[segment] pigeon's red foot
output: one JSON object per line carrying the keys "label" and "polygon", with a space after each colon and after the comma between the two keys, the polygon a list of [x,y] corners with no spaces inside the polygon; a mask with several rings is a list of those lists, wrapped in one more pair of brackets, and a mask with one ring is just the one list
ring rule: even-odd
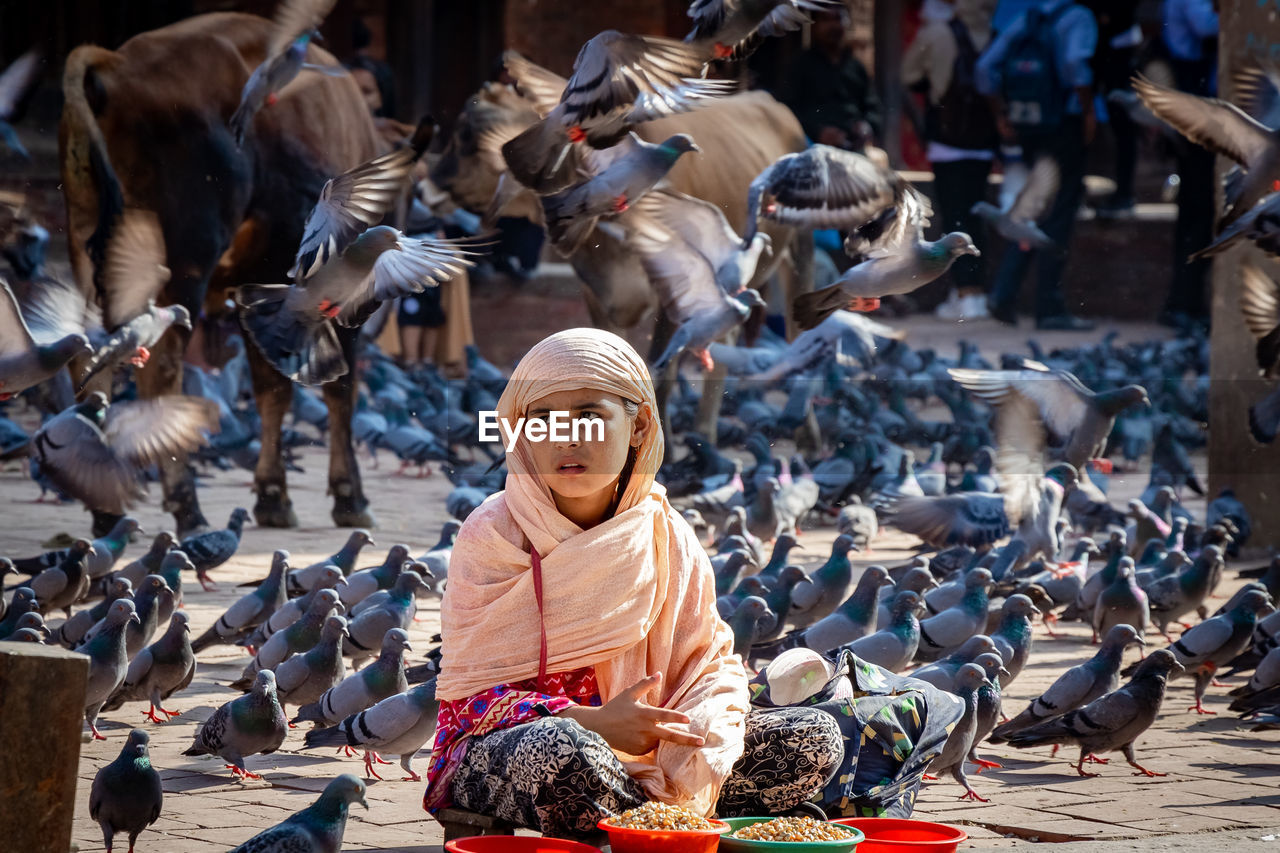
{"label": "pigeon's red foot", "polygon": [[241,779],[251,779],[260,780],[262,779],[261,775],[253,773],[249,771],[240,769],[234,765],[228,764],[225,767],[231,770],[234,777]]}
{"label": "pigeon's red foot", "polygon": [[706,349],[699,351],[697,355],[700,362],[706,371],[709,372],[713,371],[714,367],[714,362],[709,352]]}
{"label": "pigeon's red foot", "polygon": [[1219,712],[1209,710],[1204,708],[1200,700],[1197,700],[1195,705],[1191,706],[1186,710],[1193,711],[1200,715],[1215,715]]}
{"label": "pigeon's red foot", "polygon": [[586,133],[580,126],[574,125],[568,129],[567,134],[570,140],[575,143],[580,143],[586,140]]}
{"label": "pigeon's red foot", "polygon": [[343,746],[340,751],[344,753],[346,757],[352,757],[357,754],[356,750],[349,746]]}
{"label": "pigeon's red foot", "polygon": [[384,759],[375,751],[368,751],[365,756],[367,757],[371,756],[374,763],[388,765],[394,763]]}
{"label": "pigeon's red foot", "polygon": [[298,727],[295,723],[289,722],[287,725],[289,729],[297,729]]}
{"label": "pigeon's red foot", "polygon": [[1061,745],[1055,744],[1051,752],[1051,757],[1055,756],[1060,748]]}
{"label": "pigeon's red foot", "polygon": [[1136,768],[1138,772],[1133,773],[1132,775],[1142,775],[1149,778],[1156,777],[1164,777],[1168,775],[1167,773],[1161,773],[1153,772],[1133,761],[1129,761],[1130,766]]}
{"label": "pigeon's red foot", "polygon": [[157,715],[155,707],[151,706],[148,711],[142,712],[142,716],[146,717],[152,722],[158,724],[162,724],[168,721],[167,717],[163,719]]}
{"label": "pigeon's red foot", "polygon": [[273,106],[277,103],[279,99],[277,94],[273,92],[268,94],[265,99],[265,105],[269,107]]}
{"label": "pigeon's red foot", "polygon": [[727,59],[733,55],[733,47],[717,42],[713,47],[713,57],[720,60]]}
{"label": "pigeon's red foot", "polygon": [[1189,630],[1194,626],[1186,622],[1179,622],[1178,624],[1182,627],[1184,631]]}
{"label": "pigeon's red foot", "polygon": [[1003,765],[997,762],[981,759],[974,759],[974,763],[978,765],[979,769],[978,773],[983,769],[1003,769]]}
{"label": "pigeon's red foot", "polygon": [[367,751],[364,756],[364,760],[366,775],[380,781],[384,781],[380,775],[374,770],[371,758],[373,754],[371,751]]}
{"label": "pigeon's red foot", "polygon": [[341,306],[326,299],[322,299],[317,307],[321,315],[329,319],[335,318],[341,312]]}
{"label": "pigeon's red foot", "polygon": [[964,800],[970,800],[985,803],[990,802],[990,799],[979,796],[974,790],[970,788],[966,792],[957,799]]}
{"label": "pigeon's red foot", "polygon": [[207,575],[198,574],[197,578],[203,590],[207,592],[217,591],[218,589],[216,583],[209,579]]}
{"label": "pigeon's red foot", "polygon": [[1082,769],[1083,759],[1074,766],[1079,776],[1087,778],[1098,777],[1100,774],[1095,773],[1090,773]]}
{"label": "pigeon's red foot", "polygon": [[1224,688],[1228,686],[1217,679],[1213,678],[1210,682],[1210,686],[1220,688]]}
{"label": "pigeon's red foot", "polygon": [[410,776],[402,777],[401,781],[407,781],[418,782],[422,781],[422,777],[418,774],[416,772],[410,771],[411,775]]}
{"label": "pigeon's red foot", "polygon": [[1109,759],[1099,757],[1092,753],[1090,753],[1083,759],[1085,763],[1104,764],[1109,764]]}
{"label": "pigeon's red foot", "polygon": [[181,716],[183,712],[177,711],[173,711],[162,708],[164,707],[159,707],[157,710],[165,715],[170,718],[177,716]]}
{"label": "pigeon's red foot", "polygon": [[1111,475],[1114,471],[1114,464],[1110,459],[1104,458],[1095,458],[1088,461],[1095,470],[1104,475]]}
{"label": "pigeon's red foot", "polygon": [[879,309],[881,302],[880,298],[872,297],[855,297],[848,302],[847,310],[858,312],[870,312]]}
{"label": "pigeon's red foot", "polygon": [[922,779],[929,781],[937,781],[938,777],[930,774],[924,773],[926,774],[922,774]]}
{"label": "pigeon's red foot", "polygon": [[150,350],[144,346],[138,346],[134,357],[130,359],[130,363],[134,366],[140,368],[146,365],[151,355]]}
{"label": "pigeon's red foot", "polygon": [[614,211],[620,213],[626,211],[629,206],[628,198],[624,195],[618,195],[613,202]]}
{"label": "pigeon's red foot", "polygon": [[97,730],[96,725],[91,725],[91,733],[92,739],[97,740],[102,740],[104,741],[108,739],[104,736]]}
{"label": "pigeon's red foot", "polygon": [[431,475],[432,471],[428,464],[424,464],[424,465],[420,467],[417,477],[421,479]]}

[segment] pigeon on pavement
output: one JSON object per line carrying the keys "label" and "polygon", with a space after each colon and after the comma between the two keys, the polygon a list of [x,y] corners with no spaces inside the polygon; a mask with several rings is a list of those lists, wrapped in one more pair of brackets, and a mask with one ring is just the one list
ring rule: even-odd
{"label": "pigeon on pavement", "polygon": [[230,853],[341,853],[349,806],[357,801],[367,809],[366,784],[351,774],[342,774],[329,783],[315,803],[233,849]]}
{"label": "pigeon on pavement", "polygon": [[407,632],[401,629],[390,629],[385,636],[379,657],[371,664],[326,691],[316,701],[301,708],[292,722],[311,721],[323,726],[335,725],[347,716],[370,707],[385,698],[408,689],[405,673],[405,652],[413,650],[409,644]]}
{"label": "pigeon on pavement", "polygon": [[[177,611],[172,615],[167,632],[149,646],[141,650],[130,663],[123,682],[104,707],[108,711],[118,709],[124,702],[147,700],[151,706],[144,715],[157,725],[181,713],[163,708],[162,701],[190,685],[196,670],[196,658],[190,642],[189,618],[185,611]],[[157,710],[166,716],[163,720],[157,716]]]}
{"label": "pigeon on pavement", "polygon": [[151,763],[149,749],[149,734],[139,729],[133,729],[118,757],[100,769],[95,776],[90,790],[89,807],[90,817],[100,825],[108,853],[113,850],[113,840],[116,833],[123,832],[128,835],[130,853],[132,853],[138,837],[145,828],[155,822],[160,815],[163,803],[163,794],[160,776]]}
{"label": "pigeon on pavement", "polygon": [[129,664],[126,648],[126,629],[131,624],[137,624],[138,620],[133,602],[125,598],[113,603],[108,612],[106,627],[81,650],[89,659],[89,669],[85,700],[85,718],[90,728],[93,739],[103,740],[107,739],[97,731],[96,722],[99,711],[124,680]]}
{"label": "pigeon on pavement", "polygon": [[214,624],[192,643],[192,647],[197,653],[213,645],[234,643],[251,633],[254,628],[271,617],[287,600],[284,579],[288,568],[289,551],[276,550],[273,555],[271,567],[268,577],[255,591],[242,597],[223,613]]}
{"label": "pigeon on pavement", "polygon": [[346,676],[345,660],[342,654],[342,642],[347,635],[347,621],[343,616],[331,615],[325,620],[319,641],[316,646],[304,653],[295,655],[279,664],[275,669],[279,700],[283,706],[290,704],[300,706],[315,702],[328,690],[343,681]]}
{"label": "pigeon on pavement", "polygon": [[861,659],[885,668],[892,672],[901,672],[914,658],[920,637],[918,616],[924,611],[923,601],[917,592],[904,590],[895,595],[891,607],[890,622],[875,633],[865,636],[843,647]]}
{"label": "pigeon on pavement", "polygon": [[1167,775],[1151,771],[1136,762],[1134,747],[1136,741],[1155,721],[1164,699],[1168,679],[1184,671],[1173,652],[1162,649],[1153,652],[1138,665],[1129,682],[1122,687],[1066,714],[1009,734],[1005,741],[1017,749],[1052,744],[1077,744],[1081,751],[1075,767],[1081,777],[1100,775],[1084,771],[1082,765],[1087,756],[1119,749],[1137,773],[1149,777]]}
{"label": "pigeon on pavement", "polygon": [[251,692],[223,704],[204,722],[196,733],[192,746],[181,754],[188,756],[217,755],[228,762],[227,766],[237,778],[261,779],[259,775],[247,771],[244,758],[254,754],[272,754],[283,744],[288,732],[288,723],[277,698],[275,676],[269,669],[258,672]]}
{"label": "pigeon on pavement", "polygon": [[209,578],[208,571],[224,563],[238,551],[244,523],[249,519],[249,511],[238,506],[232,511],[225,529],[208,531],[183,539],[178,545],[177,550],[184,552],[195,566],[197,578],[205,590],[216,589],[216,585]]}
{"label": "pigeon on pavement", "polygon": [[936,778],[944,772],[950,772],[955,781],[962,785],[966,791],[959,799],[970,799],[980,802],[990,802],[974,791],[965,774],[964,765],[972,748],[977,730],[978,702],[978,690],[984,686],[991,686],[982,667],[975,663],[962,665],[957,673],[954,686],[951,691],[965,706],[964,712],[951,731],[941,753],[931,761],[928,768],[933,774],[926,778]]}
{"label": "pigeon on pavement", "polygon": [[[322,746],[360,748],[374,752],[400,756],[400,763],[407,775],[403,781],[421,781],[421,777],[413,771],[411,764],[414,755],[431,740],[435,731],[438,702],[435,697],[435,682],[434,678],[405,691],[384,699],[367,709],[347,717],[334,727],[313,729],[305,735],[305,749]],[[373,778],[381,779],[369,761],[365,769]]]}

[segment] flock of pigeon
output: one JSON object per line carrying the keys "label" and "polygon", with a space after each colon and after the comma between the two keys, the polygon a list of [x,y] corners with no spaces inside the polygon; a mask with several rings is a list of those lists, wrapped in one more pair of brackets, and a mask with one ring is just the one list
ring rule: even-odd
{"label": "flock of pigeon", "polygon": [[[540,122],[498,141],[509,180],[540,195],[552,241],[568,254],[597,226],[613,229],[635,247],[678,331],[654,371],[690,354],[729,373],[714,436],[696,434],[698,386],[678,372],[663,416],[672,450],[658,478],[712,553],[720,612],[733,629],[737,651],[754,666],[795,647],[853,655],[956,693],[967,709],[931,770],[949,773],[977,800],[964,765],[998,766],[978,755],[982,742],[1080,747],[1075,770],[1116,749],[1142,774],[1133,746],[1159,714],[1168,680],[1194,678],[1197,712],[1218,671],[1253,674],[1233,695],[1232,710],[1280,727],[1280,558],[1212,613],[1211,597],[1251,531],[1248,510],[1226,489],[1196,519],[1179,502],[1184,488],[1204,494],[1189,455],[1206,441],[1208,344],[1204,336],[1118,346],[1113,338],[1071,349],[1006,354],[993,366],[969,343],[954,355],[907,345],[901,332],[860,314],[940,276],[956,257],[977,252],[965,233],[924,240],[930,202],[899,175],[858,154],[818,145],[772,164],[748,187],[749,223],[740,237],[717,208],[663,188],[662,177],[697,142],[683,134],[653,145],[629,132],[636,124],[723,96],[733,87],[704,77],[708,62],[745,55],[759,38],[791,29],[832,0],[695,0],[695,29],[684,42],[605,31],[585,44],[568,81],[511,54],[506,66],[541,112]],[[355,365],[346,363],[334,326],[361,327],[381,303],[444,281],[470,264],[474,244],[408,236],[380,224],[432,136],[424,122],[409,145],[336,177],[323,188],[296,256],[293,285],[242,287],[237,297],[246,339],[216,373],[186,366],[184,395],[139,401],[130,375],[171,324],[190,325],[186,311],[154,305],[168,274],[157,223],[131,211],[115,230],[103,269],[106,312],[43,271],[40,239],[23,244],[25,293],[0,288],[0,393],[19,396],[45,418],[34,436],[0,415],[0,461],[29,455],[32,477],[56,497],[119,518],[110,530],[31,557],[0,560],[0,573],[26,576],[0,604],[0,640],[57,643],[89,656],[85,721],[96,739],[98,716],[143,701],[155,725],[178,715],[163,704],[191,685],[200,652],[235,643],[249,655],[232,698],[196,727],[186,756],[218,755],[237,777],[256,778],[244,760],[281,749],[295,723],[313,721],[304,746],[362,750],[368,777],[387,753],[405,769],[434,732],[439,651],[407,667],[408,633],[421,597],[443,593],[453,539],[466,515],[503,484],[502,456],[478,440],[475,412],[494,409],[507,374],[469,349],[467,379],[448,381],[430,367],[407,372],[365,341]],[[440,465],[453,485],[439,542],[417,559],[399,543],[376,566],[357,568],[371,535],[359,529],[328,559],[296,569],[276,550],[262,580],[209,625],[192,626],[181,605],[186,577],[212,588],[211,572],[236,554],[249,512],[236,508],[225,527],[180,538],[162,530],[133,561],[121,559],[141,529],[130,515],[161,459],[186,455],[195,466],[252,469],[259,449],[244,346],[257,346],[295,385],[290,447],[324,440],[328,410],[309,386],[355,371],[361,380],[353,434],[372,456],[389,449],[405,467]],[[1233,217],[1212,252],[1239,238],[1269,247],[1274,130],[1231,106],[1140,84],[1138,95],[1153,113],[1241,163],[1228,192]],[[768,245],[759,218],[802,227],[842,228],[853,266],[835,282],[792,305],[803,332],[788,343],[765,328],[748,346],[722,343],[761,301],[746,285]],[[161,813],[162,793],[144,730],[132,731],[118,759],[100,769],[89,800],[109,850],[118,831],[134,840]],[[1036,621],[1084,620],[1100,646],[1011,719],[1002,720],[1001,695],[1028,665]],[[333,0],[284,0],[269,57],[250,79],[232,124],[242,129],[305,65],[305,47]],[[237,851],[337,851],[351,803],[364,803],[365,783],[344,773],[309,808],[243,844]],[[1037,162],[1016,200],[979,211],[1002,237],[1025,247],[1045,245],[1035,221],[1057,189],[1056,170]],[[1246,268],[1244,310],[1265,376],[1280,375],[1273,343],[1280,310],[1276,282],[1257,265]],[[856,570],[849,554],[869,551],[883,526],[919,536],[923,553],[905,564]],[[839,528],[829,559],[810,567],[792,562],[800,530],[818,523]],[[1107,495],[1115,462],[1152,471],[1146,493],[1118,508]],[[76,402],[67,362],[85,355],[113,384]],[[1250,413],[1256,439],[1270,442],[1280,427],[1280,400],[1263,400]],[[1155,632],[1170,643],[1122,671],[1124,651]],[[1275,104],[1276,81],[1256,74],[1251,102],[1263,109]],[[800,435],[805,452],[777,459],[774,444]]]}

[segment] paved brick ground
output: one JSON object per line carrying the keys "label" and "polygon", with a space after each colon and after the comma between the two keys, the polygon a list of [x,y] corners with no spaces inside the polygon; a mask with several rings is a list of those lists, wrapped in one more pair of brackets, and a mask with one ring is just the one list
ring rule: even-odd
{"label": "paved brick ground", "polygon": [[[1227,716],[1199,718],[1184,711],[1191,701],[1190,683],[1176,683],[1155,726],[1138,745],[1139,761],[1169,776],[1156,779],[1134,778],[1122,763],[1101,767],[1099,779],[1078,779],[1065,752],[1051,759],[1046,749],[1027,752],[987,746],[985,754],[1004,763],[1005,769],[985,772],[973,782],[990,804],[958,802],[959,788],[950,780],[926,784],[916,815],[965,826],[975,848],[1019,846],[1031,841],[1086,842],[1089,849],[1274,848],[1280,825],[1280,737],[1275,732],[1251,734]],[[184,714],[163,727],[145,723],[152,736],[154,764],[162,769],[167,800],[162,818],[139,840],[139,853],[203,853],[228,849],[308,803],[334,774],[362,770],[358,760],[335,757],[329,750],[301,751],[302,733],[293,731],[280,754],[248,758],[248,768],[264,775],[263,782],[237,783],[216,759],[182,758],[197,724],[234,695],[225,685],[237,676],[247,658],[233,647],[215,647],[200,656],[200,669],[190,689],[170,701]],[[291,489],[303,527],[286,532],[249,527],[237,557],[213,573],[221,589],[207,594],[192,583],[186,605],[197,634],[240,594],[233,585],[265,574],[272,549],[287,548],[298,566],[336,551],[346,536],[329,525],[324,451],[312,450],[303,455],[304,475],[291,475]],[[372,565],[394,542],[405,542],[418,554],[437,540],[448,483],[440,474],[422,480],[390,476],[389,466],[365,472],[378,520],[378,548],[367,551],[361,565]],[[368,812],[357,808],[346,832],[345,850],[441,851],[441,829],[420,809],[422,786],[388,772],[388,781],[370,784]],[[12,466],[0,473],[0,553],[26,555],[56,531],[83,534],[89,518],[77,508],[32,504],[38,489]],[[1087,627],[1063,625],[1063,637],[1052,641],[1039,629],[1031,664],[1007,692],[1006,710],[1015,713],[1068,666],[1092,654]],[[87,814],[88,787],[97,769],[116,756],[130,727],[141,724],[143,706],[132,704],[102,719],[107,741],[83,744],[74,838],[82,851],[103,851],[100,833]],[[250,505],[247,473],[216,473],[200,492],[209,519],[223,521],[235,505]],[[913,541],[890,533],[875,544],[874,561],[891,565],[909,555]],[[410,631],[417,657],[438,627],[438,602],[426,601],[422,620]],[[968,327],[993,352],[1020,347],[1020,338],[986,324]],[[925,320],[910,324],[913,342],[955,338],[956,328]],[[819,527],[804,536],[810,560],[819,560],[835,531]],[[1113,494],[1118,503],[1143,489],[1146,475],[1116,476]],[[137,513],[148,531],[168,524],[155,494]],[[1225,712],[1224,690],[1211,689],[1207,707]],[[1148,336],[1151,328],[1125,326],[1125,336]],[[1226,593],[1238,584],[1230,570]],[[415,767],[425,769],[426,755],[420,753]]]}

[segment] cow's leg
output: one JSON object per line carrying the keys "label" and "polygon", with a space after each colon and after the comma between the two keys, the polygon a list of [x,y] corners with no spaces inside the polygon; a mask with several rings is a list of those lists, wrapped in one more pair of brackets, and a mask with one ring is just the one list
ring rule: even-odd
{"label": "cow's leg", "polygon": [[[137,369],[136,374],[139,396],[145,400],[168,394],[179,394],[182,390],[182,360],[189,338],[189,332],[173,325],[152,349],[151,357],[144,367]],[[164,494],[163,510],[174,515],[178,537],[183,538],[208,526],[208,522],[200,511],[196,490],[194,471],[185,458],[168,459],[161,463],[160,471]]]}
{"label": "cow's leg", "polygon": [[334,500],[332,518],[336,526],[368,528],[377,526],[363,491],[351,428],[356,396],[357,380],[355,350],[359,331],[342,333],[344,355],[350,368],[346,374],[322,387],[329,414],[329,446],[330,450],[329,491]]}
{"label": "cow's leg", "polygon": [[292,382],[275,369],[262,355],[255,344],[249,342],[246,347],[255,401],[261,420],[261,446],[254,478],[254,491],[257,497],[253,512],[256,524],[263,527],[295,527],[299,524],[287,492],[286,473],[281,446],[281,432],[284,415],[290,409],[292,401]]}

